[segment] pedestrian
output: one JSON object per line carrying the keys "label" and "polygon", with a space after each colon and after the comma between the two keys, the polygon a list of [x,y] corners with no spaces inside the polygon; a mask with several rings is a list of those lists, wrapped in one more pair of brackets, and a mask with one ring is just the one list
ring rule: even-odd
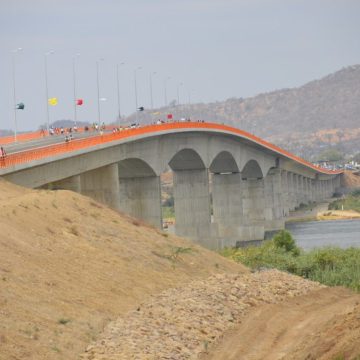
{"label": "pedestrian", "polygon": [[4,148],[3,149],[3,145],[2,147],[1,145],[0,152],[1,157],[6,157],[6,152]]}

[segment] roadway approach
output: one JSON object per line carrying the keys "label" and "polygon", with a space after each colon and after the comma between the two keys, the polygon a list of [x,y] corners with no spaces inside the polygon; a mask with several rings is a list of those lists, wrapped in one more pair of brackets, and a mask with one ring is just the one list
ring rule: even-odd
{"label": "roadway approach", "polygon": [[175,234],[186,237],[211,249],[238,245],[244,242],[263,239],[268,234],[284,228],[284,220],[290,211],[301,205],[331,197],[340,185],[341,171],[332,171],[320,168],[280,148],[244,131],[221,124],[197,122],[174,122],[157,125],[152,125],[100,135],[92,133],[80,136],[69,143],[49,138],[13,145],[7,156],[0,161],[0,176],[10,182],[30,188],[65,189],[78,192],[157,227],[162,229],[161,192],[160,175],[170,168],[174,176]]}

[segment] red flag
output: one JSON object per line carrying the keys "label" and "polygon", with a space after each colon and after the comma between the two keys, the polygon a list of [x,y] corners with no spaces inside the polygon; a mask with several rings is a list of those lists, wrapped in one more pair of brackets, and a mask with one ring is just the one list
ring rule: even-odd
{"label": "red flag", "polygon": [[170,120],[174,117],[173,116],[172,114],[168,114],[167,117],[168,120]]}
{"label": "red flag", "polygon": [[76,101],[76,105],[80,105],[78,106],[83,105],[83,99],[77,99]]}

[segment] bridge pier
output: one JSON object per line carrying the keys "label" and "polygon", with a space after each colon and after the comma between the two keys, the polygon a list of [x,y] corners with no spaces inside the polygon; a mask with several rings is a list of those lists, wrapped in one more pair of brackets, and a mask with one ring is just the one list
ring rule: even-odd
{"label": "bridge pier", "polygon": [[295,209],[297,205],[297,198],[296,179],[296,175],[293,173],[289,173],[289,184],[291,196],[290,195],[291,202],[290,200],[291,206],[291,210],[295,210]]}
{"label": "bridge pier", "polygon": [[242,186],[241,173],[221,174],[214,173],[212,177],[212,188],[213,222],[212,226],[213,230],[212,236],[216,237],[218,240],[218,248],[222,248],[228,246],[235,246],[237,241],[241,238],[243,222]]}
{"label": "bridge pier", "polygon": [[175,231],[177,235],[187,237],[208,248],[217,248],[217,239],[211,237],[211,224],[210,205],[209,182],[208,169],[194,169],[192,170],[173,170],[174,176],[174,204],[176,220],[175,227]]}
{"label": "bridge pier", "polygon": [[271,169],[267,175],[264,179],[264,189],[265,207],[264,212],[265,228],[265,232],[270,235],[275,232],[279,230],[284,228],[283,207],[281,175],[281,171],[278,169]]}
{"label": "bridge pier", "polygon": [[254,240],[263,240],[265,232],[265,221],[264,210],[265,206],[264,189],[264,179],[248,179],[243,182],[243,221],[241,241]]}
{"label": "bridge pier", "polygon": [[80,174],[81,192],[82,194],[90,197],[97,201],[105,204],[115,209],[119,209],[120,200],[119,195],[118,164],[111,164],[106,166]]}
{"label": "bridge pier", "polygon": [[162,229],[161,193],[161,185],[159,176],[133,177],[129,178],[120,176],[119,181],[119,190],[120,194],[119,207],[120,210],[132,216],[140,219],[158,228]]}
{"label": "bridge pier", "polygon": [[281,172],[281,196],[282,198],[281,203],[282,201],[283,216],[287,216],[289,214],[290,206],[291,208],[290,199],[289,189],[288,176],[288,172],[283,170]]}
{"label": "bridge pier", "polygon": [[312,180],[310,178],[306,178],[306,189],[307,199],[307,203],[309,204],[313,201],[312,198],[312,193],[311,189],[312,185]]}

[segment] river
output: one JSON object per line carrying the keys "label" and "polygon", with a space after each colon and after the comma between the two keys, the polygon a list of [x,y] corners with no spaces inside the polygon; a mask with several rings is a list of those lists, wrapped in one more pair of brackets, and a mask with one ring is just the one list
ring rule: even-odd
{"label": "river", "polygon": [[310,250],[317,247],[330,246],[337,246],[342,248],[355,247],[360,247],[360,220],[334,220],[332,221],[316,221],[292,223],[286,224],[286,229],[290,231],[295,239],[298,246],[306,250]]}

